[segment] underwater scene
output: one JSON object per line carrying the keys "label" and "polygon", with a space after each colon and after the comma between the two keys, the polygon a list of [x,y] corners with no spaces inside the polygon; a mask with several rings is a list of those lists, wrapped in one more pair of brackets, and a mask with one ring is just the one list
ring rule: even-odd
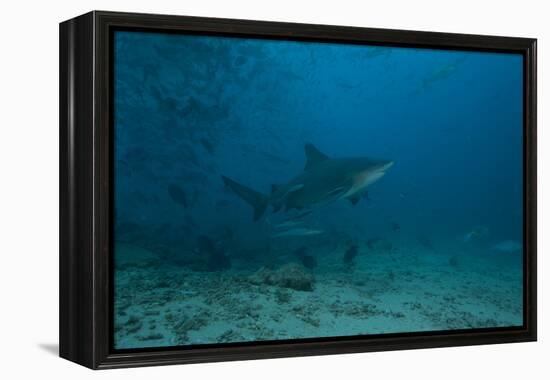
{"label": "underwater scene", "polygon": [[113,78],[114,114],[113,341],[115,349],[128,349],[262,341],[521,326],[523,322],[523,226],[522,55],[506,53],[378,46],[117,30],[114,34]]}

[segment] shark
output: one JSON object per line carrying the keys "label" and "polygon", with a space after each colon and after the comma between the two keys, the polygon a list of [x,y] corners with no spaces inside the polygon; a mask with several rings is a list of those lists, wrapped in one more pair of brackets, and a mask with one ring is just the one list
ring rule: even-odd
{"label": "shark", "polygon": [[254,210],[253,217],[254,221],[259,220],[264,214],[267,208],[271,206],[274,212],[294,210],[309,210],[324,204],[342,199],[348,200],[355,206],[361,199],[367,196],[367,187],[382,178],[394,164],[394,160],[385,160],[366,157],[333,158],[322,152],[311,143],[306,143],[304,147],[306,162],[303,171],[284,184],[273,184],[269,195],[261,193],[242,184],[228,177],[222,175],[222,179],[226,187],[251,206]]}

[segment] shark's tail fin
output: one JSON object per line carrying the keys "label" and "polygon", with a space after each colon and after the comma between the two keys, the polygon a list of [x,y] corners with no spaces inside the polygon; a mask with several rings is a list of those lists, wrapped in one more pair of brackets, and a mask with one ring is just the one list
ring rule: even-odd
{"label": "shark's tail fin", "polygon": [[238,183],[228,177],[222,176],[225,185],[233,191],[237,195],[246,202],[253,207],[254,211],[254,221],[257,221],[264,213],[268,205],[269,201],[268,197],[256,191]]}

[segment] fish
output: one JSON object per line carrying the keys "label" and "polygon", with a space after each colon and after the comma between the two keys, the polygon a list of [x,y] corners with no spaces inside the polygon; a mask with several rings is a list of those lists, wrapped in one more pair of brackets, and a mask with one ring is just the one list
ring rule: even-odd
{"label": "fish", "polygon": [[446,79],[455,73],[457,69],[459,64],[464,60],[462,59],[458,59],[450,63],[444,65],[438,68],[432,72],[426,77],[422,81],[422,88],[425,90],[433,85],[433,84]]}
{"label": "fish", "polygon": [[241,66],[245,64],[246,64],[247,60],[248,60],[246,56],[242,56],[242,54],[240,57],[239,55],[235,61],[235,65],[237,66]]}
{"label": "fish", "polygon": [[353,262],[359,251],[358,246],[355,244],[351,244],[346,251],[343,258],[344,263],[349,264],[353,263]]}
{"label": "fish", "polygon": [[304,147],[306,159],[304,170],[285,184],[280,185],[274,184],[269,195],[265,195],[238,182],[222,174],[222,179],[226,187],[247,203],[253,208],[253,220],[258,221],[264,214],[270,205],[274,212],[283,211],[311,209],[318,206],[341,199],[346,199],[353,205],[357,204],[366,192],[366,188],[383,177],[394,164],[393,160],[383,160],[366,157],[332,158],[318,150],[313,144],[307,143]]}
{"label": "fish", "polygon": [[305,267],[309,269],[314,269],[317,265],[317,261],[315,257],[311,255],[307,254],[308,250],[306,246],[301,246],[293,252],[299,259],[304,266]]}
{"label": "fish", "polygon": [[215,150],[215,148],[214,144],[207,139],[203,137],[200,140],[201,145],[206,149],[208,153],[213,154]]}
{"label": "fish", "polygon": [[171,198],[174,202],[179,204],[185,207],[186,209],[188,206],[187,196],[186,194],[182,188],[176,184],[170,184],[168,187],[168,192]]}
{"label": "fish", "polygon": [[275,225],[274,228],[278,229],[291,227],[295,227],[299,225],[303,224],[303,221],[297,220],[287,220]]}
{"label": "fish", "polygon": [[488,234],[488,228],[483,226],[477,226],[463,236],[462,241],[468,243],[466,242],[476,241],[480,240]]}
{"label": "fish", "polygon": [[400,223],[395,222],[391,222],[390,224],[392,231],[397,232],[398,230],[399,232],[401,228],[399,224]]}
{"label": "fish", "polygon": [[311,255],[305,255],[301,257],[301,262],[304,266],[305,267],[311,270],[314,269],[317,265],[317,261],[315,257]]}
{"label": "fish", "polygon": [[428,236],[423,234],[419,234],[418,236],[417,234],[417,242],[423,247],[430,250],[434,250],[434,246],[432,241]]}
{"label": "fish", "polygon": [[365,50],[362,55],[363,58],[375,58],[382,55],[389,55],[391,52],[393,50],[386,47],[380,47],[376,46],[378,47],[370,47],[369,49],[365,49]]}
{"label": "fish", "polygon": [[202,235],[198,237],[198,249],[199,253],[205,257],[206,261],[206,271],[218,271],[225,270],[231,268],[231,261],[229,257],[220,249],[216,246],[213,240],[206,236]]}
{"label": "fish", "polygon": [[313,210],[306,210],[301,212],[300,212],[297,214],[292,216],[291,219],[294,220],[300,220],[311,214]]}
{"label": "fish", "polygon": [[307,236],[318,235],[323,233],[323,231],[306,228],[293,228],[295,229],[291,229],[279,232],[272,235],[271,236],[276,238],[277,237],[301,236]]}
{"label": "fish", "polygon": [[491,250],[506,253],[510,253],[521,252],[523,248],[522,244],[520,242],[513,240],[506,240],[495,244],[491,246]]}

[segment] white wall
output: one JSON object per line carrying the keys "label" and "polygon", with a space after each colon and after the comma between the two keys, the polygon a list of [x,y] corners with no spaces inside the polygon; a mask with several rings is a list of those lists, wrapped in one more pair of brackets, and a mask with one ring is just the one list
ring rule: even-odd
{"label": "white wall", "polygon": [[[1,29],[0,89],[1,93],[0,128],[0,321],[1,376],[6,379],[27,378],[85,379],[90,377],[140,379],[192,379],[264,378],[269,379],[329,378],[406,379],[496,379],[541,378],[550,374],[546,349],[550,352],[547,311],[549,283],[544,277],[550,274],[545,254],[550,245],[548,230],[550,213],[549,206],[550,137],[544,122],[549,99],[545,90],[550,89],[546,48],[550,33],[546,2],[533,0],[453,1],[401,0],[309,2],[294,0],[280,0],[247,2],[243,0],[126,0],[122,1],[86,0],[48,2],[14,1],[3,2]],[[539,293],[547,298],[539,297],[540,342],[535,343],[331,356],[108,371],[95,373],[58,358],[54,354],[57,342],[58,158],[58,22],[93,9],[163,13],[172,14],[333,24],[373,27],[534,37],[539,40]]]}

